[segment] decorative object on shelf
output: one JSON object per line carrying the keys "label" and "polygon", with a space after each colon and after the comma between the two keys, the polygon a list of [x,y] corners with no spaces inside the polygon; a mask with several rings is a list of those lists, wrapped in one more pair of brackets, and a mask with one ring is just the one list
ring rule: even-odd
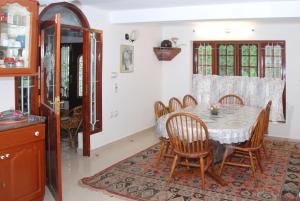
{"label": "decorative object on shelf", "polygon": [[177,47],[177,41],[180,39],[176,37],[172,37],[171,40],[173,42],[174,46],[172,47]]}
{"label": "decorative object on shelf", "polygon": [[210,106],[210,110],[212,115],[218,115],[220,107],[219,104],[214,104]]}
{"label": "decorative object on shelf", "polygon": [[134,46],[128,45],[121,45],[120,50],[120,72],[123,73],[130,73],[134,71]]}
{"label": "decorative object on shelf", "polygon": [[172,42],[169,40],[163,40],[161,43],[161,47],[166,47],[171,48],[172,46]]}
{"label": "decorative object on shelf", "polygon": [[132,44],[135,40],[136,42],[136,32],[134,29],[130,34],[126,33],[125,35],[125,39],[131,42]]}
{"label": "decorative object on shelf", "polygon": [[169,61],[173,59],[177,54],[181,52],[181,48],[168,48],[158,47],[154,47],[154,49],[153,49],[158,59],[158,60],[163,61]]}

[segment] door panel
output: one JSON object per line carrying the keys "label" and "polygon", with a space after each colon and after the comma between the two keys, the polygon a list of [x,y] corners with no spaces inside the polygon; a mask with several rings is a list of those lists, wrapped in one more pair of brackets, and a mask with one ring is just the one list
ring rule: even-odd
{"label": "door panel", "polygon": [[46,167],[47,185],[53,196],[58,201],[62,201],[61,165],[60,136],[60,15],[55,15],[54,20],[45,22],[41,28],[41,114],[47,118],[46,129]]}
{"label": "door panel", "polygon": [[90,135],[102,131],[102,32],[94,30],[84,30],[84,42],[83,63],[84,68],[83,71],[83,83],[87,83],[83,87],[83,156],[90,156]]}

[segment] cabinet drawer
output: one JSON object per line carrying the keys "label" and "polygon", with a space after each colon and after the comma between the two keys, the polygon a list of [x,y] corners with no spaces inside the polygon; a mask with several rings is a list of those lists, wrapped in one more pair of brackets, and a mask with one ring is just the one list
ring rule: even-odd
{"label": "cabinet drawer", "polygon": [[45,136],[45,125],[43,124],[38,124],[30,126],[16,129],[0,132],[0,150],[3,149],[24,144],[31,142],[42,140],[44,140]]}

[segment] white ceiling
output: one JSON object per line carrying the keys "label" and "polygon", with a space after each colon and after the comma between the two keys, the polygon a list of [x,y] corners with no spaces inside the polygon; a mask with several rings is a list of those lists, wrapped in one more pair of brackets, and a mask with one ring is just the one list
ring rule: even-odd
{"label": "white ceiling", "polygon": [[[113,11],[118,10],[144,9],[151,8],[159,8],[174,7],[189,6],[198,5],[221,4],[239,3],[252,2],[264,2],[264,1],[268,2],[281,1],[286,1],[284,0],[75,0],[76,3],[80,2],[80,4],[85,5],[89,5],[96,6],[101,9]],[[63,1],[61,0],[39,0],[40,4],[48,4]],[[72,0],[66,0],[64,1],[72,2]],[[296,0],[288,0],[291,1],[298,1]]]}

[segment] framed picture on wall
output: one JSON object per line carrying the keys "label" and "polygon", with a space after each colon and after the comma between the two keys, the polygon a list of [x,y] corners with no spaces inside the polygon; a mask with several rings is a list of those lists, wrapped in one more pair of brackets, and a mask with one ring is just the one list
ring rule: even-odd
{"label": "framed picture on wall", "polygon": [[120,72],[123,73],[130,73],[134,71],[134,46],[128,45],[121,45],[120,50]]}

